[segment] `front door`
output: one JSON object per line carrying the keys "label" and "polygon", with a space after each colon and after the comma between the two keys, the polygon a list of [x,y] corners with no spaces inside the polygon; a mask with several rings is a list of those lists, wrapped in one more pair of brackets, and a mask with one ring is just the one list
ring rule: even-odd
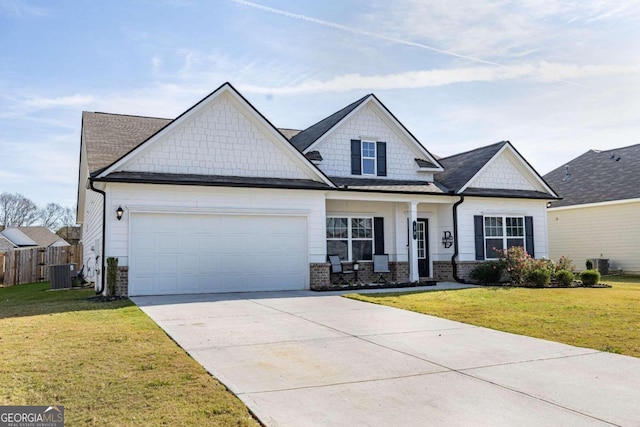
{"label": "front door", "polygon": [[419,277],[430,277],[429,264],[429,250],[428,243],[429,239],[428,232],[428,219],[417,219],[417,249],[418,265]]}

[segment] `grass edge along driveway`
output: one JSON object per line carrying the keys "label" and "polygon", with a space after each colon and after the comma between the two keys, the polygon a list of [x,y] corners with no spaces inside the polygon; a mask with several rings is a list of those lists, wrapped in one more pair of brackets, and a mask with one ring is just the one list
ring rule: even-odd
{"label": "grass edge along driveway", "polygon": [[62,405],[65,409],[65,425],[132,425],[186,425],[259,426],[242,402],[209,374],[179,347],[149,318],[136,306],[128,300],[100,303],[87,300],[94,294],[93,290],[48,291],[48,282],[0,288],[0,405]]}
{"label": "grass edge along driveway", "polygon": [[451,291],[373,294],[350,294],[345,296],[353,299],[395,307],[497,330],[589,348],[632,356],[640,358],[640,276],[624,276],[620,277],[606,277],[601,281],[611,284],[613,288],[541,288],[485,287]]}

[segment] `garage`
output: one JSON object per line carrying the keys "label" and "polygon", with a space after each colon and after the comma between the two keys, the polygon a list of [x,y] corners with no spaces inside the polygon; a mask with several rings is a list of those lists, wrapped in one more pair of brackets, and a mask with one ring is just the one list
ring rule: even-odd
{"label": "garage", "polygon": [[309,274],[307,232],[307,218],[299,216],[153,213],[132,213],[130,226],[129,295],[150,295],[294,290],[307,289]]}

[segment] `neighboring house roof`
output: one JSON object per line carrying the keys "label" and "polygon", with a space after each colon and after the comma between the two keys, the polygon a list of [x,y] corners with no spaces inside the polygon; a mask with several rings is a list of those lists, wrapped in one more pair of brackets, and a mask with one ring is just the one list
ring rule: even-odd
{"label": "neighboring house roof", "polygon": [[39,246],[38,243],[32,239],[20,230],[14,227],[10,227],[3,230],[0,234],[5,238],[11,242],[17,247]]}
{"label": "neighboring house roof", "polygon": [[369,96],[373,96],[373,94],[369,94],[329,116],[292,137],[290,142],[301,151],[305,150],[343,119],[357,107],[365,101]]}
{"label": "neighboring house roof", "polygon": [[82,112],[82,125],[83,141],[86,150],[89,174],[94,174],[110,165],[132,149],[147,139],[172,121],[171,119],[136,116],[95,112]]}
{"label": "neighboring house roof", "polygon": [[561,196],[562,200],[553,202],[552,207],[558,207],[605,202],[640,198],[640,148],[640,144],[609,150],[590,150],[560,167],[546,174],[544,178]]}
{"label": "neighboring house roof", "polygon": [[507,141],[502,141],[497,143],[447,157],[439,159],[439,163],[444,167],[444,171],[436,173],[433,178],[451,190],[456,191],[460,190],[472,178],[509,142]]}
{"label": "neighboring house roof", "polygon": [[[60,246],[62,242],[65,246],[69,244],[61,237],[46,227],[18,227],[14,229],[17,230],[33,242],[35,242],[35,246],[41,246],[47,248],[54,245]],[[34,246],[32,245],[17,245],[20,246]]]}

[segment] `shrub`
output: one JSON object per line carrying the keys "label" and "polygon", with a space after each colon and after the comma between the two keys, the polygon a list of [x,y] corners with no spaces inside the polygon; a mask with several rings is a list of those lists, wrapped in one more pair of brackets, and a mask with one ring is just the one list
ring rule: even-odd
{"label": "shrub", "polygon": [[584,285],[589,286],[593,286],[597,284],[600,280],[600,273],[596,270],[590,269],[582,272],[580,275],[581,280]]}
{"label": "shrub", "polygon": [[118,258],[110,257],[107,260],[107,277],[108,295],[114,296],[116,292],[117,273],[118,267]]}
{"label": "shrub", "polygon": [[502,272],[502,265],[498,262],[494,261],[490,261],[481,264],[477,266],[471,271],[470,278],[481,283],[489,284],[490,283],[499,283]]}
{"label": "shrub", "polygon": [[523,247],[512,247],[507,250],[502,252],[500,255],[500,262],[502,266],[509,274],[512,284],[519,285],[524,285],[526,278],[526,274],[533,260]]}
{"label": "shrub", "polygon": [[568,270],[560,270],[556,272],[555,277],[556,280],[563,285],[568,286],[572,283],[574,279],[574,273]]}
{"label": "shrub", "polygon": [[537,268],[532,270],[527,273],[527,280],[535,286],[538,287],[543,287],[549,285],[551,277],[550,273],[547,269]]}
{"label": "shrub", "polygon": [[585,264],[587,270],[593,270],[594,265],[593,264],[592,260],[588,259]]}
{"label": "shrub", "polygon": [[571,259],[565,256],[561,256],[557,264],[556,265],[556,272],[558,272],[562,270],[565,270],[571,272],[575,271],[575,268]]}

